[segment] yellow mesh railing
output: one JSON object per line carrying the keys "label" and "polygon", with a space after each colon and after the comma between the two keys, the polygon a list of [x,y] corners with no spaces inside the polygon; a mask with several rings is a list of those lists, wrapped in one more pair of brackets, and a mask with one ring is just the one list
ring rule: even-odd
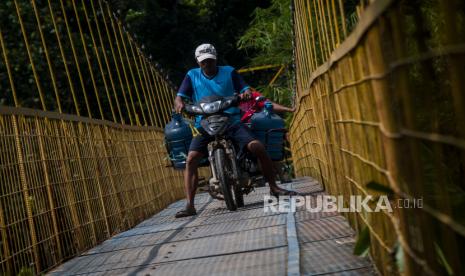
{"label": "yellow mesh railing", "polygon": [[[393,191],[392,205],[408,202],[411,208],[394,208],[394,212],[363,212],[346,214],[356,231],[367,228],[371,239],[370,252],[379,271],[385,276],[402,272],[408,275],[464,274],[465,221],[462,213],[465,201],[465,99],[464,95],[465,79],[465,28],[463,22],[465,7],[462,1],[392,1],[384,0],[362,1],[350,10],[349,1],[309,0],[294,0],[296,79],[298,109],[291,125],[290,135],[296,175],[310,175],[320,180],[331,194],[342,195],[348,201],[350,195],[375,196]],[[384,193],[366,186],[371,182],[388,187]],[[422,200],[422,208],[412,206]]]}
{"label": "yellow mesh railing", "polygon": [[161,73],[143,53],[140,47],[113,13],[107,3],[101,0],[53,0],[42,1],[17,0],[0,2],[0,90],[0,262],[1,274],[12,275],[29,268],[35,273],[43,272],[92,247],[113,235],[131,227],[183,196],[182,173],[169,168],[162,127],[170,120],[174,91]]}

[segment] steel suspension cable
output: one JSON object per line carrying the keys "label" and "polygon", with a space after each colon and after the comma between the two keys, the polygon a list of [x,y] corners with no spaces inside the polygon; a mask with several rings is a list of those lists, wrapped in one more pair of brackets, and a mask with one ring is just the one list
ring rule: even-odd
{"label": "steel suspension cable", "polygon": [[76,18],[75,17],[76,20],[80,36],[85,58],[87,63],[89,72],[91,79],[92,85],[94,89],[94,92],[99,110],[101,119],[103,120],[105,119],[99,95],[98,90],[93,71],[92,67],[92,63],[90,61],[89,54],[87,50],[86,42],[82,29],[80,21],[80,19],[76,5],[76,0],[71,0],[73,8]]}
{"label": "steel suspension cable", "polygon": [[[136,121],[136,125],[140,125],[140,124],[135,107],[133,99],[131,90],[131,86],[129,82],[126,70],[126,68],[120,44],[118,37],[117,30],[115,24],[119,24],[114,22],[118,20],[116,20],[116,15],[111,12],[110,8],[108,3],[106,3],[106,8],[110,23],[112,27],[112,31],[116,45],[117,50],[119,55],[119,58],[121,65],[125,82],[127,86],[127,89],[133,113],[134,118]],[[131,111],[129,108],[128,112],[130,113]],[[133,124],[133,122],[130,123]]]}
{"label": "steel suspension cable", "polygon": [[[154,123],[152,116],[151,109],[147,96],[147,92],[149,89],[142,64],[140,64],[140,69],[139,66],[140,57],[135,53],[134,48],[138,48],[138,47],[134,40],[132,40],[128,33],[126,33],[127,39],[129,43],[130,49],[130,51],[136,67],[136,71],[139,79],[139,83],[141,84],[141,88],[144,96],[147,109],[148,115],[151,125],[155,124]],[[142,79],[141,74],[141,70],[144,77],[144,82]],[[133,46],[134,43],[134,47]]]}
{"label": "steel suspension cable", "polygon": [[[94,4],[94,0],[91,0],[90,2],[92,10],[93,15],[97,29],[98,39],[99,37],[100,46],[102,49],[102,53],[105,63],[111,86],[114,96],[116,103],[116,105],[120,119],[121,124],[124,124],[124,117],[123,117],[120,105],[116,87],[114,81],[112,72],[106,51],[105,44],[103,40],[103,39],[100,28],[99,20]],[[111,104],[111,96],[109,100]],[[96,0],[99,1],[101,0]],[[115,121],[116,123],[116,118]]]}
{"label": "steel suspension cable", "polygon": [[66,28],[72,52],[75,62],[80,82],[83,95],[89,118],[92,118],[92,114],[88,99],[87,97],[87,93],[80,66],[79,60],[77,55],[72,36],[72,33],[69,25],[68,18],[66,14],[66,10],[62,0],[59,0],[60,2],[61,9]]}
{"label": "steel suspension cable", "polygon": [[42,87],[40,84],[40,82],[39,78],[30,47],[29,42],[25,28],[23,20],[21,15],[21,11],[19,5],[16,0],[14,2],[14,3],[16,10],[17,15],[21,30],[26,49],[33,74],[33,75],[39,95],[42,107],[42,108],[45,112],[47,110],[45,102],[45,99]]}
{"label": "steel suspension cable", "polygon": [[[86,6],[84,0],[81,1],[84,13],[85,18],[89,29],[89,33],[91,37],[93,47],[102,79],[110,108],[112,116],[114,122],[117,122],[115,113],[110,94],[108,85],[101,60],[98,47],[96,43],[94,33],[92,29],[93,29],[91,24]],[[94,17],[94,20],[97,21],[97,17]],[[93,2],[93,0],[90,1]]]}
{"label": "steel suspension cable", "polygon": [[[109,28],[108,25],[107,19],[105,15],[106,14],[103,7],[102,2],[102,0],[98,0],[99,4],[100,11],[102,15],[105,29],[107,35],[108,43],[110,46],[110,48],[114,63],[117,74],[118,79],[123,97],[130,122],[132,126],[133,122],[130,108],[125,94],[125,90],[122,79],[120,71],[113,46]],[[115,91],[115,98],[116,96],[116,89]],[[122,116],[122,112],[120,115]],[[123,123],[124,125],[124,120]]]}
{"label": "steel suspension cable", "polygon": [[56,35],[58,46],[65,70],[65,73],[67,77],[68,83],[73,100],[74,105],[76,112],[77,115],[80,116],[80,110],[73,82],[70,73],[67,60],[61,40],[56,22],[55,15],[52,8],[51,4],[51,0],[47,0],[48,4],[49,12],[51,17],[55,35]]}
{"label": "steel suspension cable", "polygon": [[[127,49],[125,39],[125,35],[122,33],[126,31],[122,29],[122,24],[118,21],[117,23],[122,45],[123,45],[123,48],[129,69],[130,74],[132,79],[134,88],[139,104],[141,111],[142,117],[144,121],[144,125],[146,125],[147,121],[145,116],[143,107],[140,98],[139,91],[135,77],[131,64],[131,62]],[[130,93],[131,99],[132,102],[132,96]],[[133,106],[134,110],[135,112],[135,106]]]}

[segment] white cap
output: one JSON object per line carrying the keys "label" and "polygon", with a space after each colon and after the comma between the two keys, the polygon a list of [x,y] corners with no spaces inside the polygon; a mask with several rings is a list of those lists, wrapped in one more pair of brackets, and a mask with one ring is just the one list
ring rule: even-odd
{"label": "white cap", "polygon": [[206,59],[215,59],[216,61],[216,54],[217,56],[216,50],[213,45],[209,44],[202,44],[196,48],[195,52],[195,56],[197,61],[200,62]]}

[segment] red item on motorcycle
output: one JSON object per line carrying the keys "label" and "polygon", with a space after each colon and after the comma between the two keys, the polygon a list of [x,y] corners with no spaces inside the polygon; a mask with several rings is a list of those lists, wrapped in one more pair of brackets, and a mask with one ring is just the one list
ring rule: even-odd
{"label": "red item on motorcycle", "polygon": [[245,123],[249,123],[252,116],[257,112],[261,111],[266,103],[263,101],[258,102],[255,98],[262,96],[260,92],[254,91],[250,100],[244,101],[243,101],[239,104],[239,108],[242,112],[243,114],[241,118],[241,122]]}

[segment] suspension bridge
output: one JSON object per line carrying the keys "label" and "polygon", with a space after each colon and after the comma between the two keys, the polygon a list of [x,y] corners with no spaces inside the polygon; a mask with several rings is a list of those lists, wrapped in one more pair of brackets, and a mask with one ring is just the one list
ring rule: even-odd
{"label": "suspension bridge", "polygon": [[[465,130],[465,23],[465,6],[462,1],[432,1],[360,0],[354,11],[347,11],[342,0],[292,0],[295,103],[297,109],[289,129],[293,165],[296,178],[287,186],[307,194],[313,199],[322,194],[342,196],[347,207],[351,196],[372,196],[371,207],[379,196],[388,196],[394,212],[309,212],[300,207],[293,213],[267,213],[262,209],[266,188],[260,188],[246,198],[246,206],[235,213],[227,211],[223,203],[202,194],[197,195],[198,217],[174,219],[173,213],[184,204],[182,172],[171,169],[164,144],[163,127],[169,120],[175,92],[173,86],[159,65],[153,62],[104,0],[16,0],[0,2],[0,89],[0,267],[3,275],[50,273],[54,275],[158,275],[188,273],[192,274],[315,275],[460,275],[464,273],[465,223],[464,218]],[[422,207],[402,206],[399,202],[411,203],[420,198]],[[201,169],[201,176],[209,177],[207,170]],[[278,73],[290,69],[280,66]]]}

